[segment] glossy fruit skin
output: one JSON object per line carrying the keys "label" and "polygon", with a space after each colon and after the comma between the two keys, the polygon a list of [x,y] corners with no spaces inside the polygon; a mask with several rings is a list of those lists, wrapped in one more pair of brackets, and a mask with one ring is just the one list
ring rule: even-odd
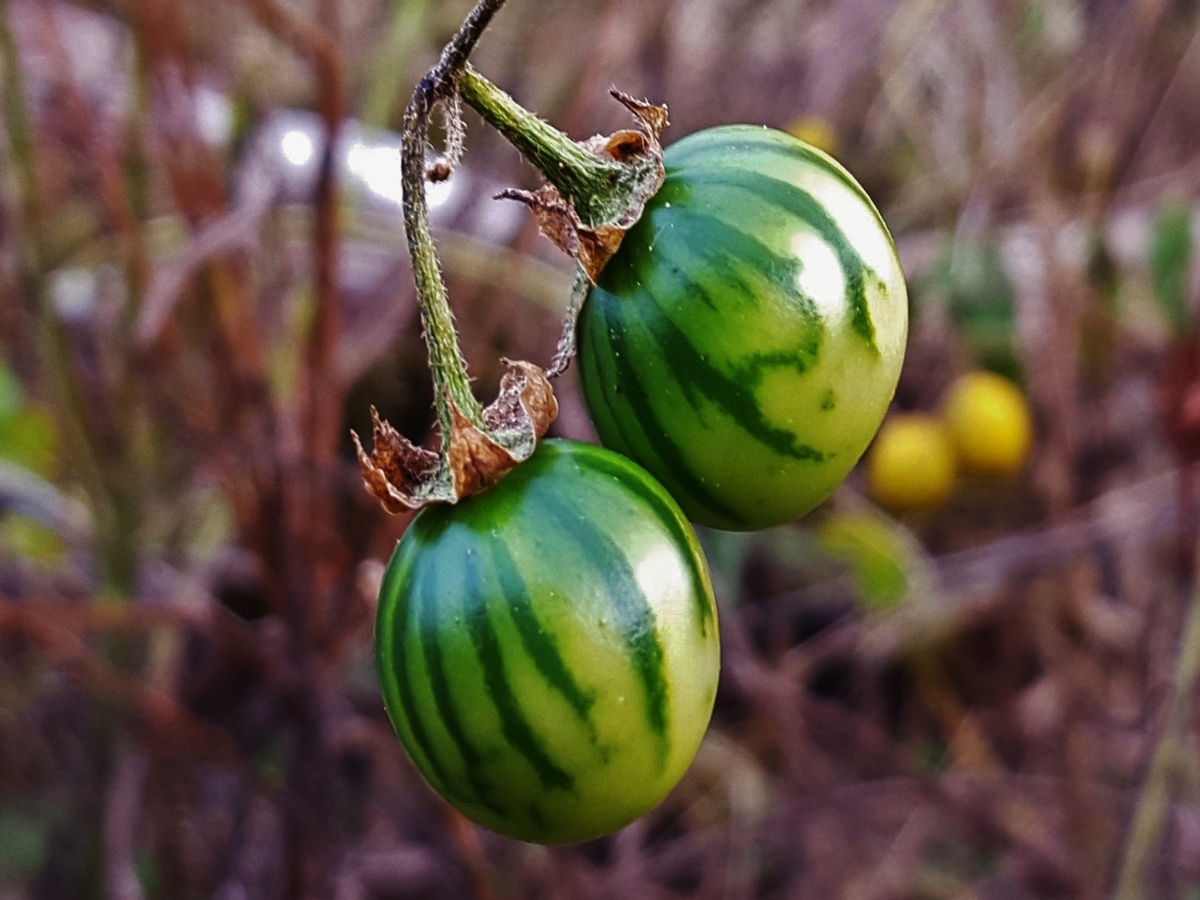
{"label": "glossy fruit skin", "polygon": [[741,125],[701,131],[666,149],[666,180],[602,273],[582,307],[577,334],[579,378],[590,417],[603,443],[641,463],[665,485],[693,521],[717,528],[748,531],[785,522],[812,510],[843,480],[874,436],[895,390],[907,338],[907,293],[895,248],[880,215],[856,181],[830,157],[782,132]]}
{"label": "glossy fruit skin", "polygon": [[955,450],[946,426],[939,418],[925,413],[901,413],[890,416],[880,429],[867,459],[867,481],[869,493],[881,505],[894,512],[934,508],[948,500],[956,486],[956,465]]}
{"label": "glossy fruit skin", "polygon": [[376,658],[385,704],[396,732],[416,766],[439,794],[471,819],[497,832],[530,842],[561,843],[589,840],[618,829],[656,805],[681,778],[699,747],[711,715],[719,669],[719,637],[715,603],[705,561],[694,533],[671,497],[647,472],[621,456],[594,445],[550,440],[491,489],[452,506],[426,507],[408,527],[385,572],[376,621]]}
{"label": "glossy fruit skin", "polygon": [[1015,383],[988,371],[976,371],[961,376],[948,390],[943,413],[963,469],[973,474],[1002,477],[1015,475],[1023,468],[1032,445],[1033,435],[1032,416],[1024,396]]}

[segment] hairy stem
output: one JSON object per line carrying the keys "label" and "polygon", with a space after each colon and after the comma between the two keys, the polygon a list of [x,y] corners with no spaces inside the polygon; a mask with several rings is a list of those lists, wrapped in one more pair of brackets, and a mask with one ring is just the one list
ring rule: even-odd
{"label": "hairy stem", "polygon": [[624,198],[621,187],[624,170],[619,164],[605,161],[589,152],[566,135],[522,107],[510,96],[467,64],[457,87],[462,98],[509,141],[563,196],[571,199],[581,220],[588,225],[595,225],[613,217],[613,212]]}
{"label": "hairy stem", "polygon": [[401,157],[405,225],[434,385],[435,399],[443,446],[447,445],[452,430],[451,399],[461,414],[477,424],[482,424],[482,408],[472,393],[432,240],[425,189],[425,152],[427,144],[429,116],[434,105],[454,92],[467,60],[483,31],[506,0],[480,0],[445,49],[439,62],[417,85],[405,113]]}

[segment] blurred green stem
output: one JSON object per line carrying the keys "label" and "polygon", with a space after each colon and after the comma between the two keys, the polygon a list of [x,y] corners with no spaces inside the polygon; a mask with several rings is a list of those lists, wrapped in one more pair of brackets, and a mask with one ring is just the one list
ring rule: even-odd
{"label": "blurred green stem", "polygon": [[1146,895],[1145,878],[1151,854],[1159,842],[1170,807],[1173,789],[1191,763],[1187,740],[1195,689],[1200,672],[1200,577],[1197,576],[1180,643],[1165,725],[1154,752],[1129,829],[1127,842],[1114,896],[1116,900],[1139,900]]}
{"label": "blurred green stem", "polygon": [[397,72],[406,68],[414,55],[419,38],[424,29],[429,0],[393,0],[391,14],[386,34],[372,63],[361,118],[364,124],[378,128],[388,128],[399,96]]}
{"label": "blurred green stem", "polygon": [[[23,80],[16,44],[11,28],[11,20],[8,0],[0,0],[0,75],[3,79],[3,103],[4,121],[11,153],[21,187],[22,213],[27,237],[22,243],[22,258],[23,276],[41,274],[41,227],[40,204],[36,188],[35,136],[25,103]],[[41,291],[37,295],[40,302]]]}

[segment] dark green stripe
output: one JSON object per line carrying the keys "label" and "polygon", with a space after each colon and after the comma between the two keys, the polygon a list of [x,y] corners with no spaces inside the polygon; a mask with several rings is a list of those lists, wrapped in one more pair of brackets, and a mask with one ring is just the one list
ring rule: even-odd
{"label": "dark green stripe", "polygon": [[[653,247],[648,247],[630,264],[630,273],[654,271],[659,267],[669,267],[678,272],[688,272],[692,284],[721,284],[720,304],[704,291],[688,291],[692,296],[725,315],[733,314],[736,303],[758,305],[764,281],[778,298],[783,298],[811,324],[816,342],[819,346],[822,317],[815,301],[801,290],[798,279],[804,267],[794,256],[780,254],[738,228],[707,213],[674,208],[656,211],[652,227],[660,227],[664,221],[671,226],[662,229]],[[630,246],[640,249],[645,241],[637,241]],[[619,270],[614,270],[614,277],[620,278]],[[608,285],[602,274],[601,283]]]}
{"label": "dark green stripe", "polygon": [[870,197],[858,182],[840,163],[810,146],[786,134],[758,129],[722,128],[709,133],[706,139],[684,139],[666,150],[664,162],[668,177],[676,171],[702,161],[704,168],[723,165],[727,168],[737,168],[751,156],[767,157],[765,162],[769,165],[771,155],[777,155],[809,164],[830,175],[852,191],[873,213],[880,225],[886,229],[886,225]]}
{"label": "dark green stripe", "polygon": [[667,527],[687,566],[689,572],[701,635],[707,635],[707,626],[713,621],[713,610],[709,600],[709,580],[702,568],[699,554],[689,552],[695,545],[695,539],[675,508],[657,491],[646,489],[639,484],[630,480],[623,461],[618,462],[597,454],[588,460],[591,467],[612,477],[620,483],[627,493],[649,508],[655,515],[655,519]]}
{"label": "dark green stripe", "polygon": [[[433,748],[428,734],[418,713],[418,706],[412,691],[412,673],[408,666],[407,642],[409,630],[410,605],[391,601],[383,606],[384,615],[378,627],[381,639],[391,642],[390,651],[387,655],[390,660],[404,667],[404,671],[396,672],[389,668],[381,673],[396,689],[403,719],[428,766],[426,776],[434,787],[447,798],[462,801],[469,799],[458,794]],[[410,597],[417,596],[425,586],[426,576],[417,581],[418,564],[413,564],[408,574],[414,583],[412,589],[406,593]],[[390,578],[382,585],[381,596],[392,597],[401,587],[393,584]],[[399,571],[395,580],[401,580]]]}
{"label": "dark green stripe", "polygon": [[444,727],[454,742],[463,760],[466,777],[474,792],[479,803],[496,814],[503,816],[505,812],[490,798],[494,787],[483,779],[480,770],[482,755],[471,742],[464,729],[447,677],[439,638],[442,620],[437,606],[447,598],[438,598],[433,591],[424,591],[421,595],[421,640],[426,662],[426,669],[436,706]]}
{"label": "dark green stripe", "polygon": [[[707,305],[718,308],[705,286],[720,280],[727,282],[721,296],[721,308],[730,309],[729,300],[744,296],[757,297],[761,292],[733,273],[737,265],[731,262],[719,272],[705,271],[702,267],[727,258],[726,248],[735,247],[735,256],[766,277],[771,287],[798,307],[809,322],[808,332],[802,344],[792,351],[771,351],[745,355],[730,373],[733,380],[752,389],[761,385],[768,369],[792,368],[803,375],[819,355],[824,333],[821,317],[813,300],[799,290],[797,281],[801,267],[796,260],[777,256],[766,246],[711,216],[680,212],[674,217],[684,221],[694,219],[696,224],[666,231],[686,236],[669,243],[660,242],[652,260],[644,257],[633,262],[631,271],[639,271],[642,265],[652,265],[672,277],[677,287],[668,292],[671,307],[677,306],[676,297],[680,294],[702,299]],[[698,409],[690,382],[680,379],[691,405]],[[696,251],[696,259],[680,262],[673,251],[681,250],[686,254]],[[666,301],[657,306],[669,317]],[[652,283],[647,279],[638,283],[644,286]],[[627,283],[623,292],[632,292]],[[701,354],[700,359],[707,364],[708,360]]]}
{"label": "dark green stripe", "polygon": [[[625,404],[633,412],[633,419],[644,438],[644,442],[663,464],[661,477],[674,483],[694,502],[731,526],[743,525],[742,516],[713,494],[703,480],[692,471],[681,452],[660,427],[656,427],[658,416],[634,370],[622,323],[621,299],[600,289],[593,289],[587,301],[594,308],[589,323],[592,331],[593,359],[603,358],[612,363],[615,370],[615,382],[602,374],[596,379],[605,395],[604,405],[610,412]],[[612,421],[622,430],[621,438],[631,447],[635,446],[617,419],[616,412],[611,412]],[[611,394],[614,389],[620,392],[619,399]],[[601,345],[607,336],[607,347]]]}
{"label": "dark green stripe", "polygon": [[496,573],[511,616],[526,651],[549,686],[563,697],[586,726],[593,742],[597,741],[597,733],[589,712],[595,703],[595,693],[583,689],[575,679],[562,656],[557,639],[539,620],[528,594],[527,588],[510,555],[500,541],[493,541],[490,564]]}
{"label": "dark green stripe", "polygon": [[554,488],[539,483],[535,489],[539,501],[548,512],[547,525],[568,536],[582,548],[584,558],[591,562],[604,581],[607,594],[644,693],[646,722],[651,731],[658,737],[660,766],[665,764],[669,743],[667,718],[668,685],[664,676],[664,652],[657,633],[654,615],[634,572],[621,548],[607,535],[576,509],[566,506]]}
{"label": "dark green stripe", "polygon": [[[721,372],[697,351],[686,334],[663,311],[659,298],[676,294],[679,289],[658,292],[645,282],[641,288],[650,302],[629,303],[625,310],[627,318],[638,318],[653,337],[655,347],[674,379],[681,384],[687,384],[698,390],[749,434],[776,453],[804,461],[825,461],[825,452],[799,441],[794,433],[769,421],[760,408],[754,389],[762,381],[766,368],[792,366],[803,373],[808,363],[800,354],[755,354],[729,376]],[[697,290],[704,290],[676,269],[675,275]]]}
{"label": "dark green stripe", "polygon": [[572,776],[553,761],[538,737],[533,731],[519,705],[509,682],[499,640],[489,616],[486,595],[481,589],[480,564],[477,554],[468,547],[463,560],[465,610],[469,632],[485,677],[485,687],[499,716],[504,737],[533,767],[544,787],[572,790],[574,785]]}
{"label": "dark green stripe", "polygon": [[[798,264],[773,253],[768,247],[711,216],[673,211],[672,221],[694,221],[693,227],[665,228],[654,251],[640,243],[632,245],[624,265],[608,269],[603,284],[618,296],[631,296],[640,289],[651,303],[626,302],[625,311],[631,315],[641,312],[658,350],[689,403],[698,410],[697,392],[709,399],[750,434],[777,453],[806,461],[824,461],[824,452],[798,441],[794,433],[771,423],[761,411],[755,392],[769,369],[792,368],[804,374],[818,354],[823,333],[815,306],[797,287]],[[813,318],[807,342],[795,352],[777,351],[751,354],[743,358],[728,375],[720,371],[695,349],[690,339],[663,310],[680,305],[674,298],[685,296],[701,298],[708,306],[718,307],[705,286],[717,274],[702,270],[690,276],[696,265],[680,264],[674,251],[681,245],[689,255],[694,250],[706,260],[725,258],[725,251],[716,247],[732,247],[767,278],[772,286]],[[637,272],[650,271],[649,266],[674,283],[669,290],[659,290],[656,283],[638,278]],[[752,295],[758,293],[742,282],[742,290]],[[721,297],[738,296],[737,288]],[[609,317],[609,334],[613,334],[613,320]],[[667,241],[668,234],[681,236]]]}
{"label": "dark green stripe", "polygon": [[539,831],[545,831],[547,828],[547,823],[540,809],[536,803],[532,803],[529,807],[528,814],[529,819]]}
{"label": "dark green stripe", "polygon": [[693,187],[699,185],[721,186],[751,191],[763,203],[785,210],[810,225],[833,250],[843,271],[846,282],[847,301],[851,314],[851,326],[875,350],[875,331],[866,298],[864,272],[879,281],[878,277],[860,256],[836,222],[826,211],[823,205],[807,192],[785,181],[745,170],[726,169],[712,172],[693,173],[688,176],[688,183]]}

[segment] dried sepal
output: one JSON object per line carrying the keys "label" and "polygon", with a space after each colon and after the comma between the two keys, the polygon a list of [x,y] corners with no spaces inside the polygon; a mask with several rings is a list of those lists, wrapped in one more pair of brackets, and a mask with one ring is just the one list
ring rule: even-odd
{"label": "dried sepal", "polygon": [[496,400],[485,409],[483,415],[485,426],[507,448],[522,459],[527,458],[558,414],[558,405],[546,372],[540,367],[526,361],[505,359],[501,361],[506,367]]}
{"label": "dried sepal", "polygon": [[[351,432],[365,485],[370,493],[376,497],[388,513],[396,514],[417,509],[431,502],[453,502],[453,494],[444,472],[445,468],[441,456],[437,453],[414,445],[379,416],[376,408],[372,407],[373,444],[370,456],[365,452],[357,433]],[[443,488],[441,497],[436,497],[439,488]]]}
{"label": "dried sepal", "polygon": [[657,146],[663,132],[669,126],[669,117],[667,107],[636,99],[630,95],[615,89],[611,89],[609,94],[624,105],[639,122]]}
{"label": "dried sepal", "polygon": [[482,491],[491,486],[520,461],[504,447],[460,412],[452,399],[450,403],[452,418],[452,437],[446,449],[450,473],[452,478],[456,499]]}
{"label": "dried sepal", "polygon": [[485,490],[532,454],[538,442],[558,413],[558,406],[545,372],[539,367],[527,362],[504,359],[507,370],[502,378],[498,397],[483,412],[483,428],[479,428],[459,411],[454,403],[450,403],[453,418],[451,439],[447,442],[447,455],[458,498]]}
{"label": "dried sepal", "polygon": [[596,283],[603,268],[619,248],[627,231],[630,226],[604,225],[596,228],[580,227],[579,246],[576,259],[592,283]]}
{"label": "dried sepal", "polygon": [[446,398],[451,415],[451,432],[440,454],[414,445],[397,432],[372,409],[373,445],[370,456],[364,451],[357,434],[352,434],[366,487],[390,514],[412,511],[433,503],[451,503],[489,488],[531,454],[559,410],[545,371],[529,362],[504,360],[507,370],[502,378],[499,395],[483,412],[482,428],[465,415],[448,394]]}
{"label": "dried sepal", "polygon": [[582,147],[597,157],[620,164],[626,168],[621,208],[615,211],[609,221],[586,224],[581,220],[571,199],[563,197],[549,182],[533,192],[505,190],[496,197],[518,200],[529,207],[543,234],[562,251],[577,260],[590,281],[595,283],[604,267],[619,248],[625,234],[640,218],[648,201],[660,188],[665,177],[660,137],[668,122],[667,107],[656,106],[614,90],[611,94],[627,108],[638,122],[639,128],[622,130],[610,135],[598,135],[580,143]]}
{"label": "dried sepal", "polygon": [[537,222],[541,233],[560,250],[580,263],[591,282],[595,282],[604,266],[617,250],[629,226],[608,224],[592,227],[583,225],[569,199],[564,199],[553,185],[546,184],[533,192],[507,189],[497,194],[495,199],[514,199],[526,205]]}
{"label": "dried sepal", "polygon": [[505,189],[496,194],[494,199],[508,199],[515,200],[527,206],[537,223],[542,234],[561,251],[572,257],[577,257],[579,244],[578,231],[581,226],[570,201],[563,198],[553,186],[547,183],[534,192],[515,189]]}

